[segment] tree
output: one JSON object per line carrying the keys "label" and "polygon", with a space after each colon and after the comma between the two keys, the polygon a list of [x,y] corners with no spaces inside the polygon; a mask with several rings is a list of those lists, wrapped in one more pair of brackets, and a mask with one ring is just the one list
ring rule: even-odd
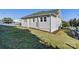
{"label": "tree", "polygon": [[13,22],[13,19],[12,19],[8,17],[9,18],[3,18],[2,21],[4,23],[8,23],[8,24]]}
{"label": "tree", "polygon": [[71,27],[72,25],[73,27],[73,19],[70,19],[69,23]]}
{"label": "tree", "polygon": [[59,9],[55,9],[57,10],[54,10],[55,14],[59,15],[60,14],[60,10]]}
{"label": "tree", "polygon": [[66,27],[70,26],[69,23],[70,22],[64,21],[62,19],[62,27]]}
{"label": "tree", "polygon": [[76,27],[77,25],[77,19],[75,17],[73,20],[73,26]]}
{"label": "tree", "polygon": [[79,26],[79,18],[77,21],[77,26]]}
{"label": "tree", "polygon": [[78,23],[78,21],[75,17],[73,20],[72,18],[69,22],[70,26],[77,27]]}

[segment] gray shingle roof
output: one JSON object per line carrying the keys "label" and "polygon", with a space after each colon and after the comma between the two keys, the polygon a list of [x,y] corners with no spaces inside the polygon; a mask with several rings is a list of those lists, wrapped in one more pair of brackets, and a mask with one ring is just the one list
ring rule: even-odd
{"label": "gray shingle roof", "polygon": [[59,10],[57,9],[53,10],[43,11],[41,11],[34,13],[31,14],[23,17],[20,19],[25,19],[35,17],[42,16],[51,15],[55,16],[59,14]]}

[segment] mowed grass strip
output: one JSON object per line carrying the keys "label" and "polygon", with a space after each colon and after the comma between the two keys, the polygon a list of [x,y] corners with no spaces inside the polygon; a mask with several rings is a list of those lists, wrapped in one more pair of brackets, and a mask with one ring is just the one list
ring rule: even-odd
{"label": "mowed grass strip", "polygon": [[7,48],[11,49],[9,48],[14,49],[19,49],[17,48],[23,49],[27,48],[28,49],[37,49],[37,48],[41,49],[42,47],[42,49],[47,48],[51,48],[41,43],[40,42],[40,38],[33,34],[27,29],[22,29],[14,27],[2,26],[0,26],[0,48],[6,48],[7,50]]}

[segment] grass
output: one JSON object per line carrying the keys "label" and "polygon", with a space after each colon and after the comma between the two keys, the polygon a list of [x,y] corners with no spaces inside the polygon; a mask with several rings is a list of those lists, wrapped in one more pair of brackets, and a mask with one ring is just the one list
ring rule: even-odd
{"label": "grass", "polygon": [[61,30],[55,33],[50,33],[38,30],[21,27],[12,27],[8,26],[10,27],[6,26],[0,26],[0,48],[1,48],[5,49],[3,48],[8,49],[16,49],[14,48],[19,49],[23,49],[21,48],[26,49],[26,48],[29,49],[39,49],[37,48],[41,49],[45,49],[48,48],[46,49],[50,48],[57,49],[55,48],[62,49],[72,49],[73,48],[74,49],[79,48],[79,40],[77,40],[73,38],[72,38],[65,33],[64,30]]}
{"label": "grass", "polygon": [[44,45],[46,41],[48,45],[54,47],[54,48],[58,48],[61,49],[59,48],[63,49],[68,48],[66,49],[79,48],[79,40],[77,40],[71,37],[65,33],[65,30],[61,30],[55,33],[55,34],[41,31],[33,29],[29,29],[31,32],[40,38],[41,38],[41,39],[44,43]]}

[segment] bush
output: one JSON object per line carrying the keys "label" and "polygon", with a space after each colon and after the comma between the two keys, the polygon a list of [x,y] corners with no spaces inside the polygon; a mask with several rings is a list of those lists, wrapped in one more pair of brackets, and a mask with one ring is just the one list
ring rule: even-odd
{"label": "bush", "polygon": [[68,24],[70,23],[62,20],[62,27],[66,27],[71,26]]}
{"label": "bush", "polygon": [[13,22],[13,19],[9,18],[3,18],[2,21],[4,23],[8,23],[8,24]]}

